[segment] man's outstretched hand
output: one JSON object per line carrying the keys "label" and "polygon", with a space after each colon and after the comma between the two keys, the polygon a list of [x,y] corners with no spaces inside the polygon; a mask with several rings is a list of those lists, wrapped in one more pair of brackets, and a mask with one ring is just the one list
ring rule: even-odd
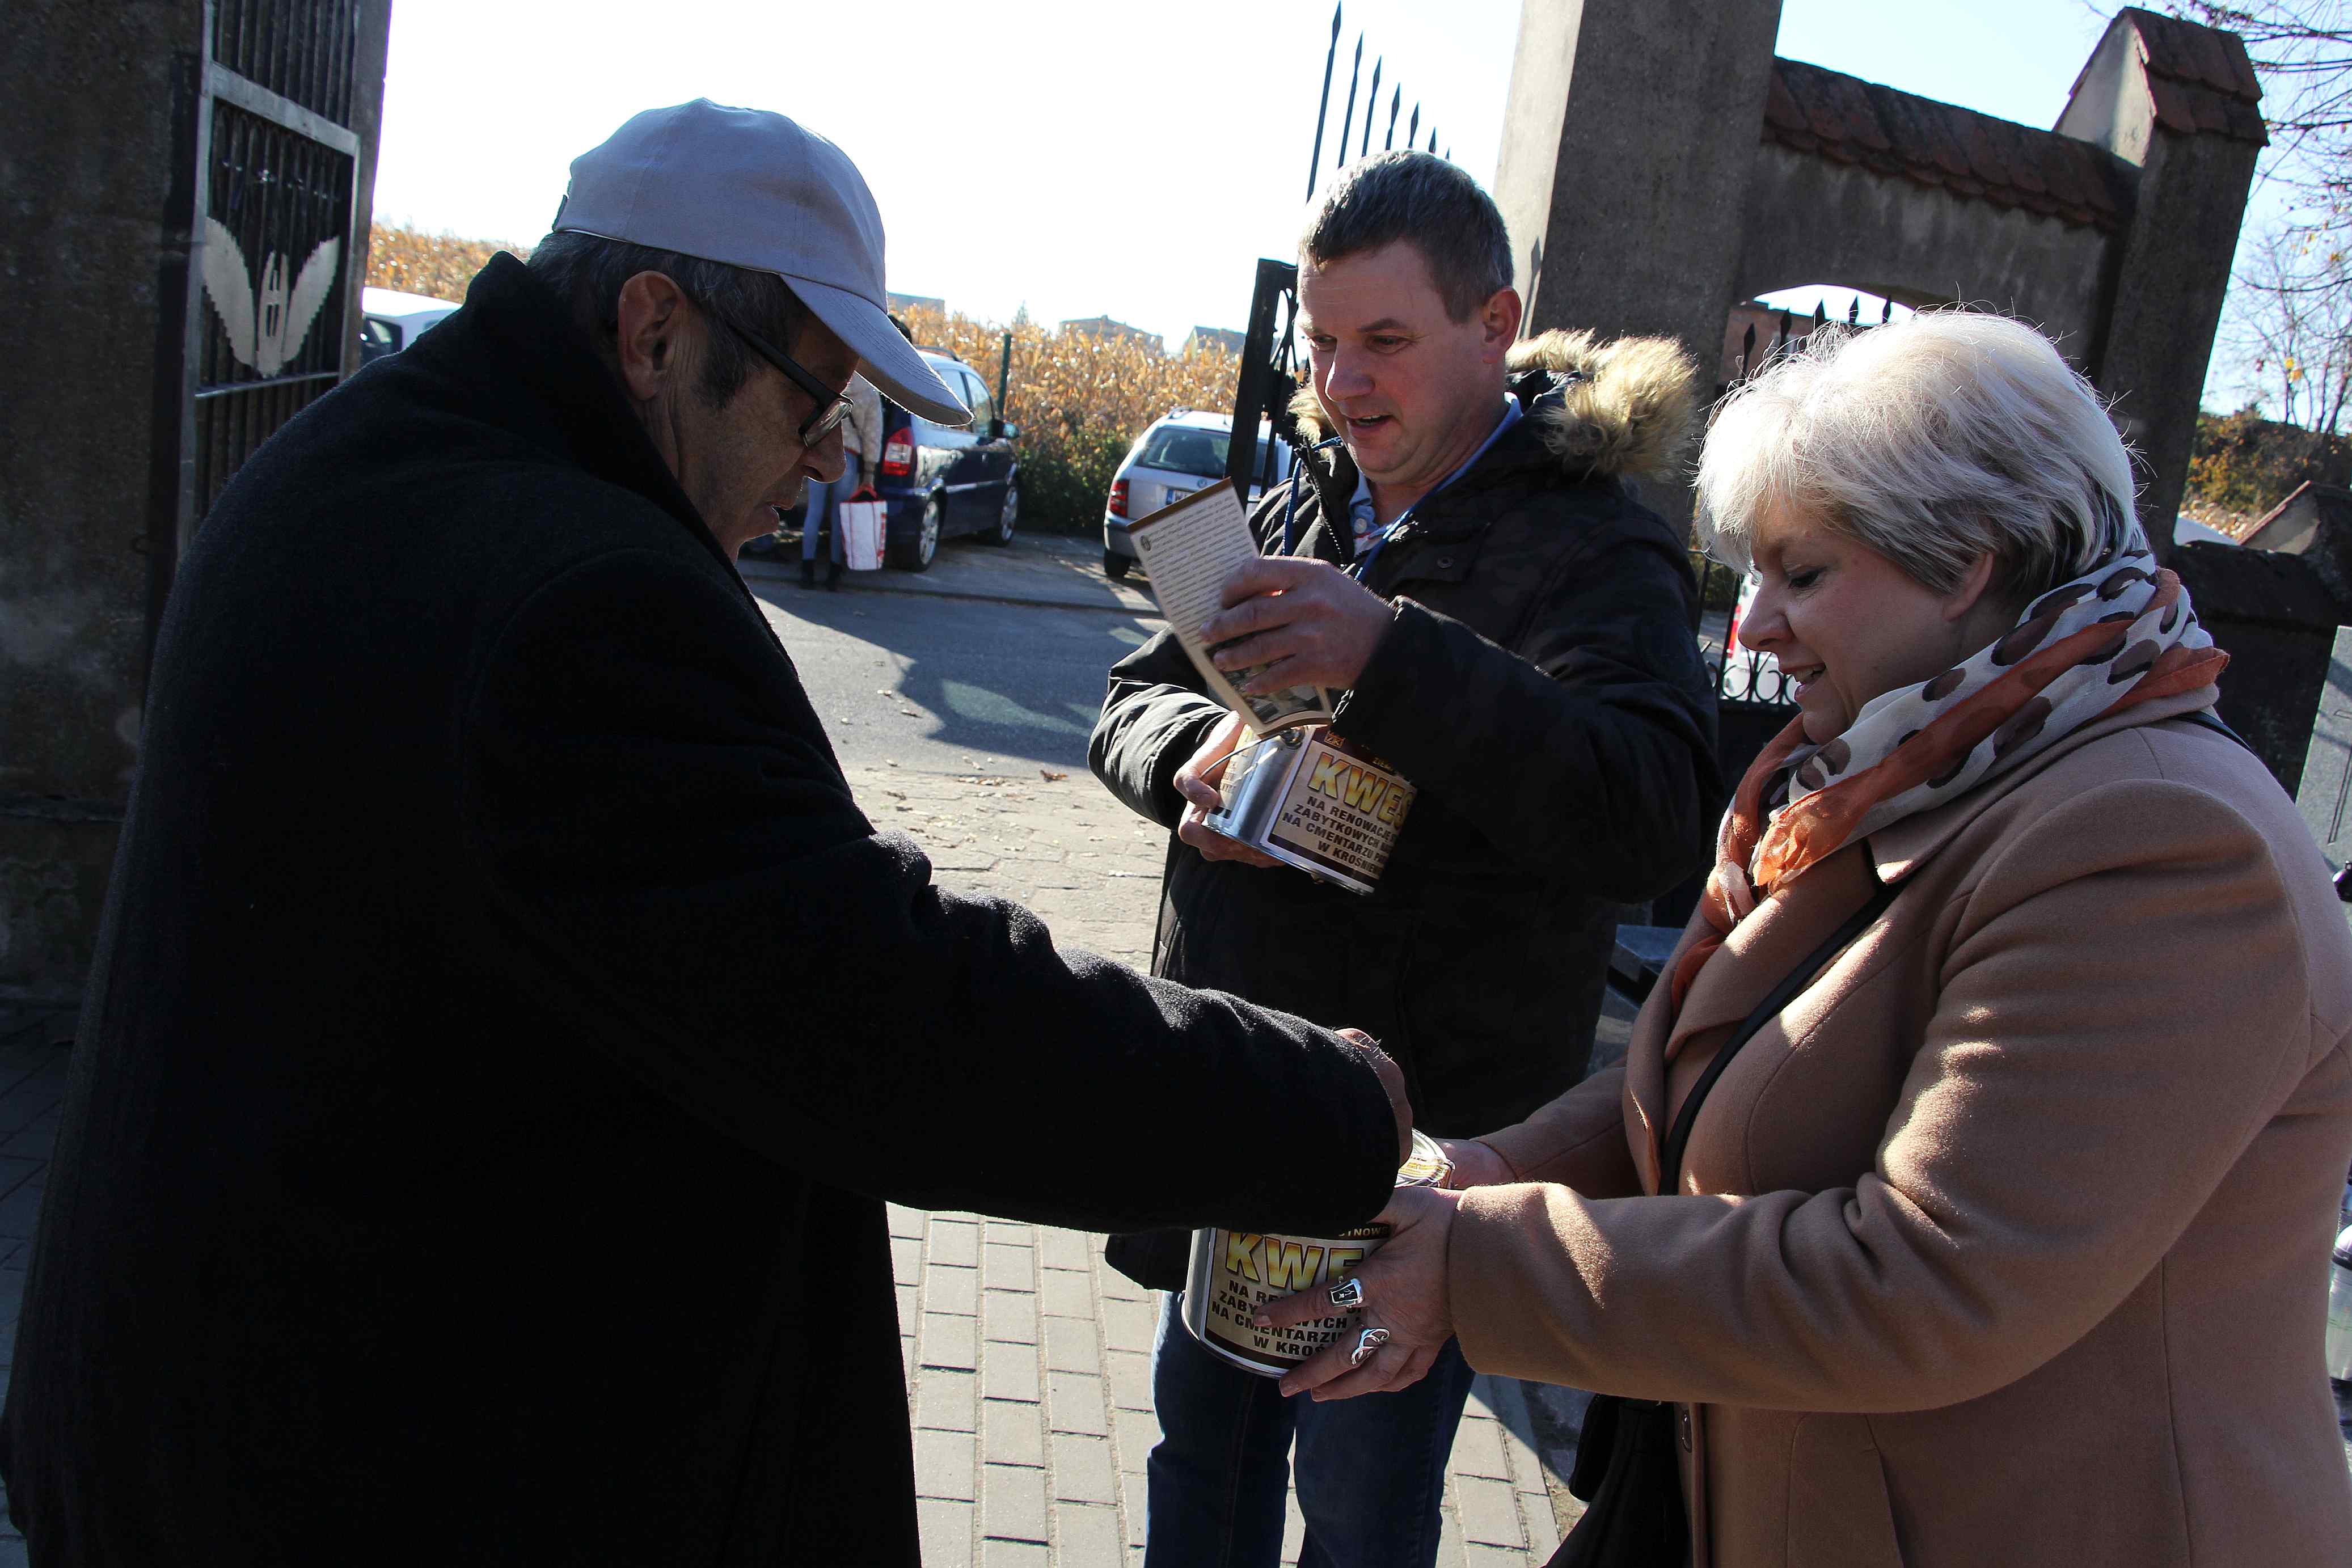
{"label": "man's outstretched hand", "polygon": [[1398,1134],[1398,1163],[1401,1166],[1410,1155],[1412,1148],[1412,1113],[1402,1070],[1370,1036],[1360,1030],[1343,1029],[1337,1031],[1341,1038],[1365,1053],[1372,1061],[1397,1122]]}

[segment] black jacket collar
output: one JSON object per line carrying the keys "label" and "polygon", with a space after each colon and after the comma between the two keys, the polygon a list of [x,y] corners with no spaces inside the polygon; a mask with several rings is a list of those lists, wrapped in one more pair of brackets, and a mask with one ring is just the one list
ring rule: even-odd
{"label": "black jacket collar", "polygon": [[625,401],[614,375],[576,328],[564,301],[510,254],[499,253],[471,281],[464,308],[399,358],[423,361],[417,368],[436,371],[464,387],[465,413],[543,448],[595,476],[640,495],[663,508],[693,534],[732,573],[734,568]]}

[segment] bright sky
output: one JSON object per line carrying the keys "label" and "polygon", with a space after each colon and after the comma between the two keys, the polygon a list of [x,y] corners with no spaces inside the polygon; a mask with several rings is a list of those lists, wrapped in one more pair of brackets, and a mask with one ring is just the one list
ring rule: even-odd
{"label": "bright sky", "polygon": [[[1007,319],[1023,305],[1042,322],[1107,313],[1176,341],[1193,325],[1244,326],[1256,256],[1288,256],[1300,214],[1331,9],[1328,0],[1191,0],[1172,9],[1075,0],[1009,0],[993,6],[759,0],[395,0],[375,202],[377,220],[475,237],[535,242],[557,207],[571,160],[640,109],[700,97],[786,112],[848,151],[874,189],[888,235],[889,285],[982,319]],[[2077,0],[1783,0],[1779,53],[2034,126],[2051,125],[2105,24],[2104,10]],[[1433,126],[1464,168],[1491,183],[1507,92],[1520,0],[1348,0],[1323,163],[1332,162],[1356,35],[1365,34],[1364,79],[1381,60],[1381,126],[1393,85],[1404,88],[1402,125],[1420,103],[1422,146]],[[1810,309],[1817,292],[1793,291],[1774,300]],[[1841,316],[1851,290],[1830,288],[1829,308]]]}

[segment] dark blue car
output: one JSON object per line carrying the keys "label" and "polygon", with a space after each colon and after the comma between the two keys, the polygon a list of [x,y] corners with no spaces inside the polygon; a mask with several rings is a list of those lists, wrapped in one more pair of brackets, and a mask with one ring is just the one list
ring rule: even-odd
{"label": "dark blue car", "polygon": [[1018,431],[998,417],[992,393],[977,370],[945,353],[921,350],[929,365],[972,412],[972,424],[961,430],[942,426],[908,413],[885,398],[882,454],[877,469],[876,488],[887,506],[887,564],[914,572],[929,569],[943,538],[968,534],[996,546],[1009,542],[1016,528],[1019,502],[1018,464],[1012,442]]}

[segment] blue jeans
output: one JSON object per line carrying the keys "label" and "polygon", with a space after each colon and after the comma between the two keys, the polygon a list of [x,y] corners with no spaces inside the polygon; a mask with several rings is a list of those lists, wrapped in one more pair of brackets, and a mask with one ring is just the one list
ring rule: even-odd
{"label": "blue jeans", "polygon": [[803,527],[802,558],[804,562],[814,561],[819,530],[830,528],[830,560],[839,564],[846,559],[837,508],[839,500],[845,497],[848,487],[845,479],[830,482],[810,479],[805,484],[806,514]]}
{"label": "blue jeans", "polygon": [[1291,1442],[1297,1437],[1297,1497],[1307,1525],[1299,1568],[1431,1568],[1438,1551],[1444,1467],[1475,1374],[1450,1341],[1424,1377],[1408,1389],[1321,1404],[1281,1396],[1276,1380],[1243,1371],[1208,1352],[1181,1322],[1181,1293],[1165,1300],[1154,1355],[1153,1395],[1163,1435],[1148,1458],[1146,1568],[1274,1568],[1280,1557]]}

